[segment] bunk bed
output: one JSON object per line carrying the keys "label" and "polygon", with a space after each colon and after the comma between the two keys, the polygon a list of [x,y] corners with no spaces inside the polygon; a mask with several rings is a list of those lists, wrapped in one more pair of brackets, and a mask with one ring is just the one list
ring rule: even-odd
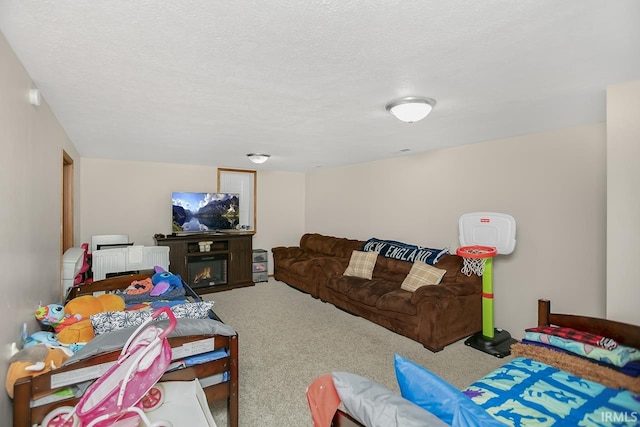
{"label": "bunk bed", "polygon": [[[535,343],[526,338],[512,346],[513,359],[472,384],[460,394],[464,399],[464,395],[495,418],[491,421],[501,425],[640,425],[640,364],[637,359],[624,366],[636,365],[632,374],[607,363],[553,348],[540,342]],[[603,319],[577,315],[552,313],[549,300],[539,299],[538,304],[538,327],[562,327],[602,337],[620,347],[628,347],[633,354],[640,348],[640,326]],[[365,425],[356,418],[362,419],[362,414],[350,414],[340,406],[327,426],[340,427],[359,427]],[[331,400],[318,394],[319,398]]]}
{"label": "bunk bed", "polygon": [[[229,325],[225,325],[211,310],[207,319],[179,319],[175,331],[168,337],[174,356],[174,364],[172,370],[168,370],[159,381],[188,381],[199,380],[209,404],[226,399],[228,426],[238,427],[238,335]],[[87,384],[105,372],[117,359],[121,348],[102,344],[111,340],[117,342],[122,338],[121,347],[134,327],[98,336],[60,367],[49,372],[32,377],[21,378],[14,384],[13,413],[13,427],[30,427],[40,423],[49,412],[60,406],[75,406],[81,397],[82,389],[86,390]],[[105,279],[71,288],[66,301],[81,295],[94,295],[114,292],[127,288],[132,282],[150,278],[152,274],[132,274]],[[219,354],[215,359],[196,364],[182,364],[181,359],[215,352]],[[56,391],[74,389],[74,396],[57,400],[53,397]],[[199,296],[183,282],[188,299],[192,301],[201,301]],[[91,346],[92,341],[102,340],[100,345]]]}

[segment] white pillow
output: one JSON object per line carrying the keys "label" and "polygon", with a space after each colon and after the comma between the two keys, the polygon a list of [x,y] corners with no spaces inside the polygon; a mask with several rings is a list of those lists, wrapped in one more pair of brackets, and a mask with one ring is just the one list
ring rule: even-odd
{"label": "white pillow", "polygon": [[434,415],[409,401],[398,394],[389,390],[377,383],[355,374],[344,372],[333,372],[332,375],[335,387],[345,408],[350,415],[367,427],[443,427],[448,425]]}

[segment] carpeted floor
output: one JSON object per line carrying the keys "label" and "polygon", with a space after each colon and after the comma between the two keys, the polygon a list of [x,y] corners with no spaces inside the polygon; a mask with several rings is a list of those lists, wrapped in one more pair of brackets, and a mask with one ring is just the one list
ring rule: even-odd
{"label": "carpeted floor", "polygon": [[[239,335],[239,427],[276,427],[288,426],[303,427],[312,425],[305,394],[306,387],[318,376],[335,371],[347,371],[367,377],[394,391],[398,391],[393,364],[393,354],[397,353],[426,367],[459,388],[463,388],[511,358],[499,359],[468,347],[461,340],[436,353],[429,352],[420,344],[359,317],[354,316],[270,278],[268,283],[259,283],[255,286],[205,295],[203,299],[215,301],[214,310],[224,322],[235,328]],[[215,403],[211,408],[218,427],[227,426],[226,405]]]}

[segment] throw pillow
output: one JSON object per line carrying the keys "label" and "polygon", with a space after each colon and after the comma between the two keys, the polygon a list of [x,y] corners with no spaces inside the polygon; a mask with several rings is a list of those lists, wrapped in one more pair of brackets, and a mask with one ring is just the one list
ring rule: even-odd
{"label": "throw pillow", "polygon": [[411,292],[413,292],[420,287],[427,285],[435,285],[440,283],[447,270],[440,269],[420,261],[415,261],[410,271],[404,280],[401,285],[401,289]]}
{"label": "throw pillow", "polygon": [[362,424],[371,427],[443,427],[447,425],[435,416],[379,384],[358,375],[345,372],[332,372],[334,385],[347,412]]}
{"label": "throw pillow", "polygon": [[433,414],[449,425],[460,427],[476,426],[480,427],[491,426],[505,426],[489,414],[480,406],[450,384],[425,368],[396,354],[394,358],[396,375],[402,396],[429,412]]}
{"label": "throw pillow", "polygon": [[378,254],[377,252],[364,252],[353,250],[348,266],[343,275],[348,276],[353,276],[368,279],[372,279],[373,269],[374,269]]}

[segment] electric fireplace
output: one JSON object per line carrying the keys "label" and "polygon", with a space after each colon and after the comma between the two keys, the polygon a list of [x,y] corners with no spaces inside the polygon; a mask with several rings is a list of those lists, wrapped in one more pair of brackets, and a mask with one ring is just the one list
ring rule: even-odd
{"label": "electric fireplace", "polygon": [[188,284],[194,289],[227,284],[227,274],[228,254],[208,254],[189,258],[188,265]]}

